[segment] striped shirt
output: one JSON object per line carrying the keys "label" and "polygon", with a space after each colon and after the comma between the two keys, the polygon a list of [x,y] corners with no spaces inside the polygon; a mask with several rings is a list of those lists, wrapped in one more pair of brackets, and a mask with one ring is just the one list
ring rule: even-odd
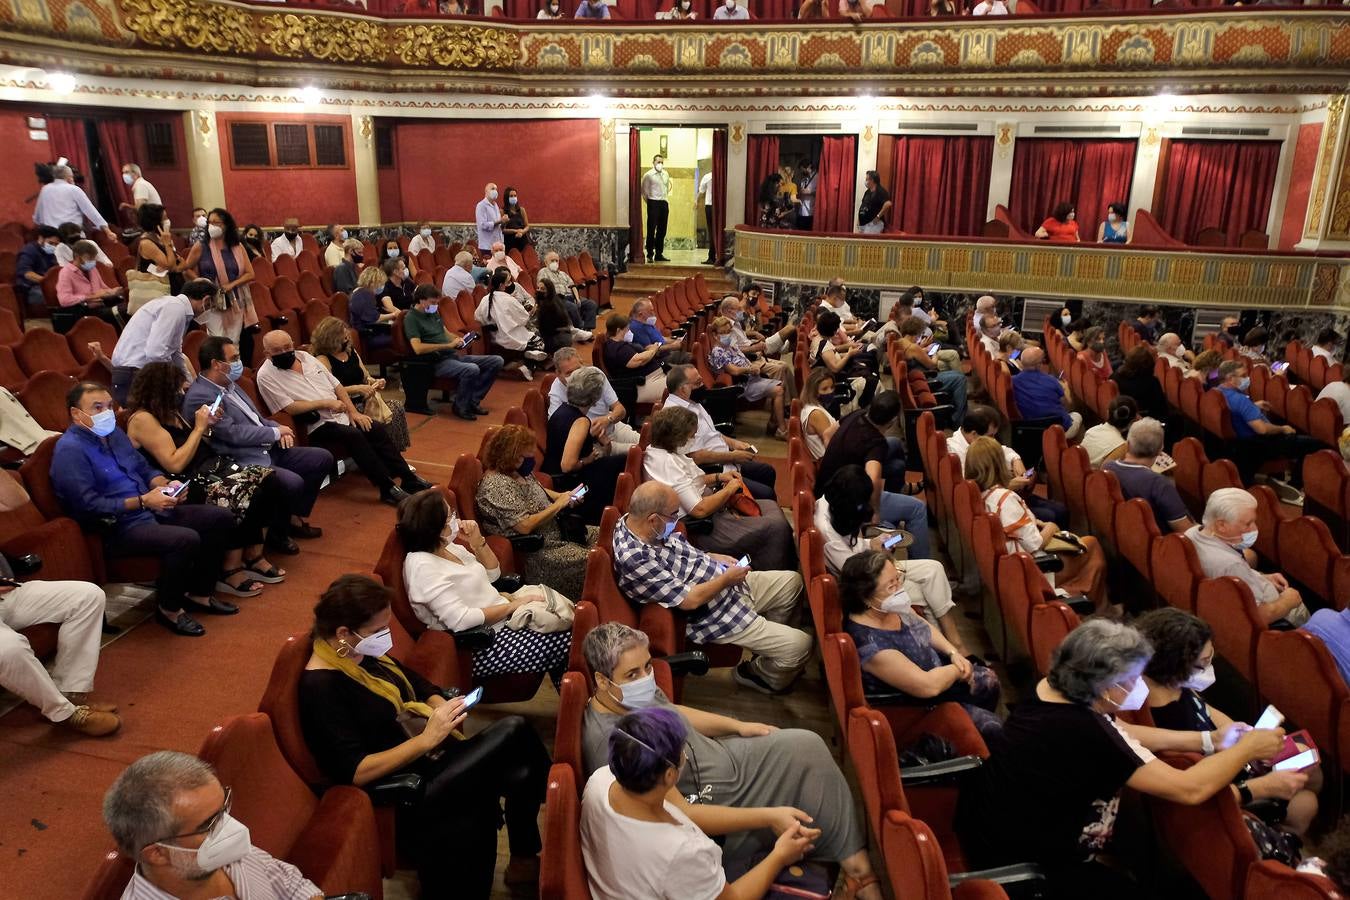
{"label": "striped shirt", "polygon": [[[706,553],[690,545],[682,534],[674,533],[662,543],[650,544],[640,539],[628,529],[625,516],[616,526],[613,538],[614,572],[619,588],[629,599],[643,603],[656,603],[669,608],[679,607],[694,586],[708,582],[722,573],[724,567]],[[688,613],[687,637],[700,643],[727,642],[750,626],[758,616],[750,602],[749,588],[743,582],[728,586],[703,606]]]}
{"label": "striped shirt", "polygon": [[[273,857],[257,847],[252,847],[247,855],[239,861],[225,866],[224,871],[234,887],[233,897],[239,900],[315,900],[323,897],[323,892],[294,866]],[[159,888],[144,877],[138,867],[121,896],[121,900],[175,900],[174,896]]]}

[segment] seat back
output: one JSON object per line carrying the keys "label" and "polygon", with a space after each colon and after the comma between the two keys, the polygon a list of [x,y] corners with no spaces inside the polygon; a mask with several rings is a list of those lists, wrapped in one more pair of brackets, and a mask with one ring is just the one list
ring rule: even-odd
{"label": "seat back", "polygon": [[[887,810],[881,822],[880,840],[882,856],[893,896],[907,900],[949,900],[952,896],[948,881],[948,871],[938,839],[926,824],[902,811],[893,809]],[[980,886],[991,886],[977,896],[985,900],[1007,896],[999,886],[983,881]]]}
{"label": "seat back", "polygon": [[65,334],[65,339],[73,356],[80,365],[86,365],[94,361],[96,355],[87,347],[90,342],[99,342],[105,356],[111,358],[118,341],[118,331],[110,323],[97,316],[84,316]]}
{"label": "seat back", "polygon": [[1256,659],[1258,637],[1266,630],[1266,625],[1259,615],[1251,592],[1247,585],[1235,577],[1226,576],[1221,578],[1205,579],[1200,583],[1196,596],[1196,614],[1212,627],[1214,648],[1253,686],[1260,689]]}
{"label": "seat back", "polygon": [[1152,567],[1152,552],[1154,544],[1161,536],[1151,505],[1141,498],[1135,498],[1115,505],[1114,530],[1118,552],[1139,574],[1146,583],[1154,584],[1154,571]]}
{"label": "seat back", "polygon": [[1204,576],[1194,546],[1190,540],[1178,533],[1169,533],[1152,542],[1151,555],[1151,571],[1157,575],[1153,583],[1156,591],[1168,605],[1194,613],[1197,588]]}
{"label": "seat back", "polygon": [[[1223,789],[1199,804],[1189,805],[1148,798],[1160,845],[1168,847],[1209,897],[1241,898],[1247,869],[1259,860],[1259,853],[1244,822],[1243,813],[1232,790]],[[1165,754],[1165,760],[1177,768],[1189,768],[1197,758],[1187,754]]]}
{"label": "seat back", "polygon": [[855,646],[852,639],[847,633],[839,632],[820,637],[822,664],[840,735],[848,735],[848,714],[851,709],[866,705],[863,695],[860,667]]}
{"label": "seat back", "polygon": [[1170,454],[1176,464],[1172,473],[1178,492],[1192,514],[1196,519],[1203,510],[1206,495],[1203,490],[1203,468],[1208,461],[1202,443],[1194,437],[1187,437],[1175,443]]}
{"label": "seat back", "polygon": [[1204,463],[1201,474],[1201,495],[1206,498],[1215,491],[1221,488],[1232,487],[1242,487],[1242,482],[1236,466],[1231,459],[1219,459]]}
{"label": "seat back", "polygon": [[1336,889],[1330,880],[1323,876],[1298,871],[1274,860],[1259,860],[1249,867],[1246,880],[1244,900],[1341,900],[1342,896]]}
{"label": "seat back", "polygon": [[1118,481],[1112,473],[1105,471],[1094,471],[1086,478],[1086,491],[1085,495],[1088,517],[1092,532],[1102,543],[1108,552],[1114,553],[1116,549],[1115,521],[1115,509],[1117,505],[1124,502]]}
{"label": "seat back", "polygon": [[598,546],[590,551],[587,558],[585,579],[581,598],[597,606],[601,622],[619,622],[634,628],[638,627],[638,611],[620,591],[615,578],[609,551]]}
{"label": "seat back", "polygon": [[1051,661],[1055,650],[1063,640],[1080,623],[1077,614],[1064,603],[1056,601],[1045,603],[1032,604],[1030,611],[1030,654],[1038,675],[1043,678],[1049,674]]}
{"label": "seat back", "polygon": [[1052,425],[1042,433],[1042,458],[1047,474],[1047,479],[1051,498],[1063,502],[1065,495],[1065,489],[1061,458],[1067,448],[1066,436],[1062,425]]}
{"label": "seat back", "polygon": [[539,895],[542,900],[591,900],[580,843],[580,820],[577,779],[569,766],[559,763],[550,768],[546,789],[545,812],[539,879]]}
{"label": "seat back", "polygon": [[1268,630],[1260,634],[1257,646],[1257,665],[1261,693],[1287,717],[1286,729],[1303,728],[1309,732],[1325,760],[1339,760],[1339,719],[1342,707],[1350,694],[1331,654],[1321,639],[1303,630],[1284,631]]}
{"label": "seat back", "polygon": [[1086,523],[1088,518],[1086,486],[1087,477],[1092,470],[1087,452],[1079,445],[1070,445],[1061,456],[1061,466],[1065,492],[1064,499],[1070,511],[1072,523]]}
{"label": "seat back", "polygon": [[906,813],[910,810],[902,784],[897,749],[890,724],[881,712],[862,705],[851,710],[848,715],[847,746],[857,774],[869,826],[874,834],[881,834],[882,820],[888,810],[899,810]]}
{"label": "seat back", "polygon": [[[1277,556],[1281,571],[1318,597],[1327,605],[1338,605],[1332,586],[1333,563],[1342,555],[1327,525],[1315,516],[1304,515],[1281,521],[1277,534]],[[1342,604],[1350,598],[1340,598]]]}
{"label": "seat back", "polygon": [[103,857],[94,875],[86,886],[81,896],[81,900],[120,900],[135,871],[135,865],[133,861],[116,850],[110,850]]}
{"label": "seat back", "polygon": [[589,699],[588,675],[578,671],[568,671],[563,677],[559,687],[559,702],[553,759],[555,764],[568,766],[578,787],[584,784],[586,772],[583,756],[582,735],[585,710]]}
{"label": "seat back", "polygon": [[71,351],[65,337],[47,329],[34,329],[27,332],[22,341],[13,347],[20,365],[28,375],[32,376],[43,370],[72,375],[81,370],[81,365]]}
{"label": "seat back", "polygon": [[454,465],[450,479],[450,491],[455,499],[455,507],[460,519],[476,519],[477,514],[476,503],[476,487],[483,477],[483,466],[477,457],[468,453],[461,453]]}
{"label": "seat back", "polygon": [[327,783],[305,741],[301,724],[298,689],[299,681],[311,654],[311,639],[306,631],[289,636],[278,653],[258,708],[258,712],[266,714],[271,724],[278,749],[300,779],[313,788]]}

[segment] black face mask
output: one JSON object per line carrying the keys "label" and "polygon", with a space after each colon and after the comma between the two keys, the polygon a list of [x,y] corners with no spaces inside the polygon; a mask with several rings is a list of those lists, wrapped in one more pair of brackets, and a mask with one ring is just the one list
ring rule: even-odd
{"label": "black face mask", "polygon": [[363,261],[363,254],[359,253],[354,253],[352,256],[352,262],[358,264]]}
{"label": "black face mask", "polygon": [[295,351],[287,351],[271,356],[271,360],[274,366],[280,369],[287,370],[291,369],[295,362]]}
{"label": "black face mask", "polygon": [[294,240],[298,235],[298,230],[294,231],[290,230],[287,230],[284,232],[288,239]]}

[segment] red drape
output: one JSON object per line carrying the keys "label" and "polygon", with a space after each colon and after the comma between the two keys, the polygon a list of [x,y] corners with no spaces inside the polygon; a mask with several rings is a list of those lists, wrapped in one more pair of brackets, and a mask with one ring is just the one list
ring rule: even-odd
{"label": "red drape", "polygon": [[47,116],[49,140],[53,162],[56,158],[65,157],[76,171],[85,177],[84,191],[96,200],[97,195],[88,179],[91,174],[89,148],[84,119]]}
{"label": "red drape", "polygon": [[[120,169],[125,163],[137,161],[127,121],[117,119],[99,119],[96,124],[100,147],[100,154],[103,176],[108,188],[108,195],[118,202],[132,202],[131,188],[124,183]],[[119,218],[134,223],[134,213],[119,207],[117,213]]]}
{"label": "red drape", "polygon": [[713,133],[712,150],[713,234],[709,236],[713,250],[712,257],[720,263],[725,257],[724,235],[726,220],[725,216],[727,193],[727,129],[716,129]]}
{"label": "red drape", "polygon": [[1009,208],[1012,219],[1027,231],[1034,232],[1061,201],[1075,204],[1081,237],[1085,240],[1095,240],[1097,225],[1105,219],[1108,203],[1128,204],[1136,150],[1136,140],[1102,140],[1019,138],[1015,146]]}
{"label": "red drape", "polygon": [[881,141],[894,141],[893,166],[889,181],[893,202],[891,220],[887,230],[926,235],[976,236],[981,234],[986,218],[994,139],[990,136],[882,136]]}
{"label": "red drape", "polygon": [[854,194],[856,179],[856,135],[823,137],[817,182],[816,205],[814,211],[813,230],[821,232],[852,232],[854,220]]}
{"label": "red drape", "polygon": [[1217,228],[1225,232],[1227,246],[1237,246],[1243,233],[1249,230],[1266,231],[1281,149],[1279,141],[1167,140],[1162,149],[1158,182],[1152,212],[1167,231],[1188,243],[1193,243],[1198,232],[1207,228]]}
{"label": "red drape", "polygon": [[642,170],[641,165],[640,130],[636,127],[631,127],[629,137],[629,202],[628,207],[630,223],[630,235],[629,264],[645,262],[643,218],[643,206],[641,188]]}
{"label": "red drape", "polygon": [[762,184],[767,177],[779,168],[779,140],[777,136],[769,135],[749,135],[747,142],[747,159],[744,220],[747,224],[758,225],[758,195]]}

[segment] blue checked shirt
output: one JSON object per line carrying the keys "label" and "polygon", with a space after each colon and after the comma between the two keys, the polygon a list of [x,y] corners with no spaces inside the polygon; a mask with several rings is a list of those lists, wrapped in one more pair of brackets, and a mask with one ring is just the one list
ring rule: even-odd
{"label": "blue checked shirt", "polygon": [[[692,587],[709,581],[721,574],[724,567],[706,553],[690,545],[682,534],[674,533],[662,544],[647,544],[627,529],[626,515],[615,528],[613,540],[614,571],[619,588],[629,598],[640,603],[657,603],[668,608],[676,608],[683,602]],[[742,582],[726,588],[705,605],[688,615],[687,638],[700,643],[726,641],[751,626],[757,615],[751,604],[748,587]]]}

